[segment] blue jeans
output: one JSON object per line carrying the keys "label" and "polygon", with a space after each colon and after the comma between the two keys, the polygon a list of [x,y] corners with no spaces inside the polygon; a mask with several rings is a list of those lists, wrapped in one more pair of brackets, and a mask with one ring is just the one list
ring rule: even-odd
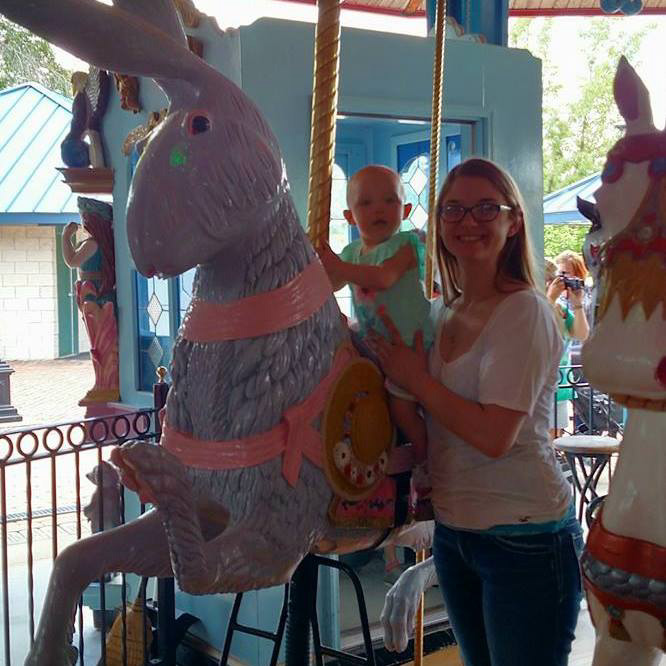
{"label": "blue jeans", "polygon": [[577,621],[582,590],[578,558],[583,546],[582,530],[576,520],[558,532],[513,536],[450,529],[438,523],[435,530],[433,551],[439,582],[452,626],[465,666],[566,666]]}

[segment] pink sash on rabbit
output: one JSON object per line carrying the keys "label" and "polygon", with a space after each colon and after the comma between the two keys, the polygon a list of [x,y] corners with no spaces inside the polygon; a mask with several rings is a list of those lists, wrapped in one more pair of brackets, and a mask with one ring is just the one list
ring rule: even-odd
{"label": "pink sash on rabbit", "polygon": [[303,455],[319,468],[323,463],[320,431],[311,424],[322,413],[332,385],[356,353],[350,344],[344,344],[338,349],[330,372],[304,401],[286,410],[282,421],[268,431],[240,439],[220,441],[202,440],[175,430],[165,421],[160,444],[188,466],[205,469],[237,469],[257,465],[283,455],[282,469],[284,477],[293,487],[298,480]]}
{"label": "pink sash on rabbit", "polygon": [[315,259],[291,281],[279,288],[266,292],[260,293],[229,303],[216,303],[194,299],[184,318],[181,331],[184,339],[194,342],[206,343],[257,337],[277,332],[294,326],[308,318],[318,310],[332,293],[332,285],[319,259]]}

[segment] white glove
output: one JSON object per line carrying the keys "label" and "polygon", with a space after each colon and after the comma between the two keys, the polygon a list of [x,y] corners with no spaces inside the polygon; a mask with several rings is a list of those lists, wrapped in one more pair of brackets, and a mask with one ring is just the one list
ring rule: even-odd
{"label": "white glove", "polygon": [[415,551],[425,550],[432,547],[434,528],[434,520],[415,522],[406,527],[400,528],[392,533],[390,537],[390,543],[393,545],[409,548]]}
{"label": "white glove", "polygon": [[415,618],[421,596],[425,591],[436,583],[437,578],[433,556],[413,566],[404,571],[400,577],[387,593],[380,618],[384,632],[384,644],[387,650],[401,652],[406,649],[414,628]]}

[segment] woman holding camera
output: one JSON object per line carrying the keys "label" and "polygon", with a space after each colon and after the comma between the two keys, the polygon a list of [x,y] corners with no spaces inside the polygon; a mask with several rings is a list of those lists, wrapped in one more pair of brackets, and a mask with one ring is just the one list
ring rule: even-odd
{"label": "woman holding camera", "polygon": [[557,275],[547,286],[547,296],[564,321],[570,318],[570,326],[566,326],[568,337],[582,342],[586,340],[589,334],[589,326],[584,307],[584,283],[587,273],[582,256],[572,251],[564,251],[557,256],[554,261],[557,268]]}
{"label": "woman holding camera", "polygon": [[[565,251],[556,257],[554,262],[546,259],[545,271],[547,296],[554,309],[564,343],[564,349],[559,368],[565,368],[571,365],[570,340],[584,341],[589,336],[589,326],[584,307],[585,292],[582,284],[587,272],[581,256],[572,251]],[[559,386],[556,393],[556,418],[551,424],[551,436],[556,437],[561,434],[569,419],[568,404],[574,397],[573,389]],[[561,371],[560,384],[569,384],[566,369]]]}

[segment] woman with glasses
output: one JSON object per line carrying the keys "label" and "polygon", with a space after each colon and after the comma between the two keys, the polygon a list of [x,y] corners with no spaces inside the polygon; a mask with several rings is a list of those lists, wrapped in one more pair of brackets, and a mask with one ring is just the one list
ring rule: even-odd
{"label": "woman with glasses", "polygon": [[376,337],[375,348],[388,378],[414,394],[425,410],[428,433],[428,460],[436,525],[433,553],[439,582],[453,628],[466,666],[561,666],[566,664],[577,620],[581,591],[577,553],[583,542],[580,527],[573,514],[571,490],[563,476],[550,443],[548,425],[563,344],[549,303],[535,285],[521,195],[512,179],[493,162],[472,158],[451,170],[438,197],[437,258],[443,286],[443,306],[436,318],[436,341],[427,355],[417,341],[414,351],[404,344],[393,327],[391,342]]}

